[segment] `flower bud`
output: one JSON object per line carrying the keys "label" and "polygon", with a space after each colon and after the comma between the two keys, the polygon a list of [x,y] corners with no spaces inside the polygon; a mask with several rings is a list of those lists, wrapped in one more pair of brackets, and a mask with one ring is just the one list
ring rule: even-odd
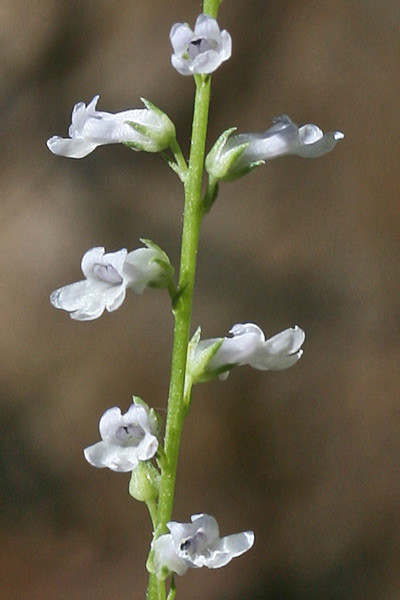
{"label": "flower bud", "polygon": [[132,471],[131,478],[129,484],[129,494],[138,501],[147,502],[157,499],[159,492],[160,474],[151,462],[139,462],[138,466]]}

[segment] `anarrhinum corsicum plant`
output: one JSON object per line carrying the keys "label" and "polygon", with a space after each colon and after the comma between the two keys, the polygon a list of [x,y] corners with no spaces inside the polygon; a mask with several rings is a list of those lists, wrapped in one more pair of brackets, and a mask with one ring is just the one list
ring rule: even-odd
{"label": "anarrhinum corsicum plant", "polygon": [[[185,22],[173,25],[170,35],[173,51],[171,63],[180,75],[194,77],[195,93],[191,146],[189,160],[184,157],[176,137],[175,126],[168,116],[148,100],[142,99],[144,107],[115,113],[97,111],[98,95],[87,104],[80,102],[74,106],[68,138],[51,137],[46,144],[54,154],[80,159],[104,144],[121,143],[136,151],[159,152],[184,184],[184,216],[178,281],[175,283],[175,272],[166,253],[151,240],[141,239],[143,246],[129,252],[125,249],[107,253],[103,247],[90,248],[82,257],[81,266],[84,279],[57,289],[50,297],[53,306],[68,311],[73,319],[84,321],[99,318],[105,310],[112,312],[123,303],[128,287],[140,295],[148,288],[164,288],[168,291],[175,320],[170,384],[164,436],[160,416],[136,395],[124,415],[118,407],[108,409],[100,419],[99,427],[101,440],[83,450],[86,460],[93,466],[131,473],[129,491],[133,498],[147,504],[153,529],[147,566],[150,575],[146,600],[172,600],[176,595],[175,575],[183,575],[191,567],[220,568],[250,549],[254,542],[254,532],[248,531],[221,537],[216,519],[204,513],[191,515],[191,522],[183,523],[172,521],[175,481],[182,428],[192,400],[193,385],[218,377],[223,381],[236,366],[247,365],[260,370],[281,370],[291,367],[301,358],[305,334],[297,325],[267,338],[259,326],[252,323],[237,323],[230,329],[231,336],[201,339],[200,326],[190,340],[192,305],[198,244],[202,220],[217,198],[220,182],[237,179],[270,159],[287,154],[296,154],[302,157],[317,157],[330,151],[344,135],[338,131],[324,134],[318,126],[310,124],[299,127],[286,115],[273,119],[273,126],[262,133],[234,133],[235,127],[223,132],[205,158],[205,149],[212,73],[230,58],[232,42],[228,32],[220,29],[216,19],[221,0],[204,0],[203,13],[198,17],[193,30]],[[206,194],[202,197],[202,180],[207,174]]]}

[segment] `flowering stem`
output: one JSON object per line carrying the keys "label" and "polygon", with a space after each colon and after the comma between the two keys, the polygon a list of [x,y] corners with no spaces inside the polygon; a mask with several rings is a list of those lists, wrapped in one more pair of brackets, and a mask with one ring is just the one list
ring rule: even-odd
{"label": "flowering stem", "polygon": [[[186,364],[191,322],[197,253],[202,220],[204,213],[201,191],[204,166],[205,148],[210,97],[211,79],[210,75],[195,75],[196,88],[190,157],[188,168],[184,178],[185,202],[178,290],[173,307],[175,322],[170,384],[164,446],[165,458],[161,471],[160,493],[158,503],[158,523],[155,533],[157,537],[168,530],[166,526],[172,515],[178,457],[183,424],[187,409],[184,398]],[[165,596],[165,584],[154,586],[154,581],[150,577],[147,600],[163,600]],[[204,12],[216,18],[219,5],[222,0],[204,0]],[[173,581],[168,598],[174,598],[176,591]],[[179,155],[174,148],[177,160]]]}
{"label": "flowering stem", "polygon": [[[184,401],[184,390],[188,343],[190,331],[197,253],[201,224],[203,215],[201,191],[210,95],[210,76],[197,76],[196,81],[196,89],[189,168],[185,180],[185,203],[178,293],[179,297],[173,308],[175,322],[170,385],[164,447],[166,458],[162,469],[158,507],[158,518],[157,535],[165,533],[167,521],[171,520],[179,449],[186,408]],[[159,587],[157,596],[148,592],[148,600],[161,600]]]}
{"label": "flowering stem", "polygon": [[171,375],[165,438],[165,451],[168,462],[162,472],[158,513],[159,531],[166,532],[166,523],[171,519],[179,448],[183,423],[186,411],[183,399],[188,344],[190,331],[197,251],[203,213],[201,197],[201,188],[203,171],[211,81],[209,76],[197,76],[191,148],[188,171],[185,183],[185,204],[178,292],[180,296],[174,308],[175,322]]}

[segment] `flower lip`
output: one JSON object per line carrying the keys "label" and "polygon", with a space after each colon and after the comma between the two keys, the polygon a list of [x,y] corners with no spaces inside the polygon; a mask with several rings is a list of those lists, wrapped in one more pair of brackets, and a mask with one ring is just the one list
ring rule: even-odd
{"label": "flower lip", "polygon": [[197,74],[209,74],[215,71],[220,65],[224,61],[230,58],[232,50],[232,42],[231,37],[226,30],[220,31],[217,21],[213,18],[204,14],[200,14],[196,21],[194,31],[192,31],[188,25],[183,23],[175,23],[171,29],[170,36],[171,43],[174,51],[171,57],[172,64],[179,73],[186,76]]}

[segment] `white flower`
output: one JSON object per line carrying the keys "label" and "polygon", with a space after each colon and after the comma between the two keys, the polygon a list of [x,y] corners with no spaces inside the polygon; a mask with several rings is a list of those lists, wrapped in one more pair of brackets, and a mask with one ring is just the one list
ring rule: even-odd
{"label": "white flower", "polygon": [[206,162],[207,172],[217,179],[234,179],[246,173],[253,168],[272,158],[292,154],[308,158],[313,158],[321,156],[333,149],[338,141],[344,138],[344,134],[339,131],[324,133],[317,125],[307,124],[299,128],[286,114],[273,120],[274,125],[263,133],[248,133],[231,135],[234,129],[228,130],[221,135],[207,157]]}
{"label": "white flower", "polygon": [[214,517],[206,514],[196,514],[191,517],[192,523],[179,523],[174,521],[168,522],[167,526],[171,533],[160,536],[153,544],[154,554],[154,564],[157,575],[161,577],[166,576],[168,572],[172,572],[183,575],[189,567],[198,568],[205,566],[213,569],[222,567],[229,563],[232,559],[242,554],[251,548],[254,542],[254,533],[249,531],[231,535],[220,538],[218,524]]}
{"label": "white flower", "polygon": [[91,465],[100,468],[106,467],[116,472],[126,472],[134,470],[138,465],[140,461],[147,461],[154,456],[158,448],[158,441],[157,436],[158,426],[156,417],[140,399],[134,397],[133,403],[127,412],[122,415],[120,408],[116,407],[107,410],[100,419],[99,429],[102,440],[84,450],[84,456]]}
{"label": "white flower", "polygon": [[220,65],[224,61],[230,58],[232,50],[232,42],[230,34],[226,30],[220,31],[217,21],[213,18],[204,14],[200,14],[196,21],[194,32],[190,29],[189,24],[179,23],[174,24],[170,33],[170,38],[174,52],[171,57],[172,66],[182,75],[209,74],[215,71]]}
{"label": "white flower", "polygon": [[[120,307],[125,298],[127,286],[140,295],[147,286],[165,286],[172,269],[166,256],[154,243],[151,247],[136,249],[128,254],[127,250],[123,249],[113,253],[105,253],[104,247],[96,247],[87,251],[82,258],[81,266],[85,279],[65,286],[54,291],[50,296],[50,302],[54,307],[71,312],[71,318],[82,321],[95,319],[101,316],[105,309],[110,312],[114,311]],[[153,244],[148,241],[147,245]]]}
{"label": "white flower", "polygon": [[72,114],[72,122],[69,128],[69,138],[62,138],[58,136],[51,137],[47,142],[48,148],[55,154],[72,158],[82,158],[94,151],[97,146],[114,143],[127,143],[136,150],[144,150],[150,152],[157,152],[168,147],[171,140],[175,138],[175,129],[173,124],[165,114],[145,99],[141,99],[147,108],[127,110],[115,114],[96,110],[96,106],[100,95],[96,95],[87,106],[82,102],[77,103],[74,107]]}
{"label": "white flower", "polygon": [[[196,370],[196,359],[202,364],[202,353],[215,344],[223,341],[206,365],[206,374],[203,379],[211,377],[216,374],[220,375],[221,379],[225,379],[228,375],[228,371],[234,366],[247,364],[259,370],[282,370],[290,367],[298,361],[304,352],[301,348],[305,338],[305,332],[297,326],[289,328],[266,340],[263,332],[255,323],[235,324],[230,331],[234,337],[217,338],[199,341],[195,352],[194,365],[189,365],[189,369]],[[203,380],[196,373],[192,380]]]}

